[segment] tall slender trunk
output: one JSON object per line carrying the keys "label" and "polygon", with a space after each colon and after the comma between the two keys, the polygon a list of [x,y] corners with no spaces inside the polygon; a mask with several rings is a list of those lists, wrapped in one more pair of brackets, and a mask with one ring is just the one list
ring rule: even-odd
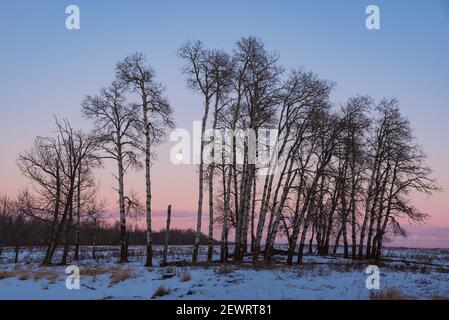
{"label": "tall slender trunk", "polygon": [[[293,260],[293,256],[295,252],[297,241],[299,235],[300,229],[304,215],[305,211],[303,206],[303,208],[299,214],[301,198],[301,192],[303,181],[302,177],[301,179],[300,186],[298,187],[297,192],[297,197],[295,207],[295,215],[294,224],[291,237],[290,237],[288,253],[287,260],[287,265],[291,265]],[[305,203],[304,206],[306,205]]]}
{"label": "tall slender trunk", "polygon": [[363,254],[364,240],[368,221],[371,208],[372,196],[373,196],[375,180],[377,177],[379,168],[378,167],[378,157],[376,156],[374,165],[369,184],[365,206],[365,213],[361,229],[361,232],[359,241],[358,258],[362,260]]}
{"label": "tall slender trunk", "polygon": [[357,250],[356,227],[357,220],[356,211],[357,204],[356,203],[356,195],[357,189],[358,179],[354,179],[355,175],[354,169],[352,175],[353,176],[352,187],[351,201],[350,205],[351,217],[351,251],[352,259],[356,259],[357,258],[356,251]]}
{"label": "tall slender trunk", "polygon": [[120,143],[118,143],[118,157],[117,161],[118,165],[119,194],[119,200],[120,222],[120,258],[119,262],[124,263],[128,261],[127,253],[126,224],[125,204],[124,199],[124,171],[122,154],[121,147]]}
{"label": "tall slender trunk", "polygon": [[340,238],[342,234],[343,228],[342,226],[341,226],[337,235],[337,237],[336,237],[334,246],[333,251],[333,255],[336,255],[337,253],[337,252],[339,245]]}
{"label": "tall slender trunk", "polygon": [[245,229],[245,221],[249,212],[250,197],[252,186],[252,180],[254,167],[255,165],[249,162],[250,158],[249,151],[249,140],[245,140],[244,147],[244,169],[242,174],[241,193],[238,216],[235,243],[234,262],[241,262],[243,255],[243,238],[248,234],[244,235]]}
{"label": "tall slender trunk", "polygon": [[64,245],[62,258],[60,264],[62,265],[66,265],[67,263],[68,252],[70,247],[70,234],[72,226],[73,216],[73,197],[71,197],[70,200],[68,198],[69,204],[70,202],[69,208],[68,219],[66,225],[65,241]]}
{"label": "tall slender trunk", "polygon": [[231,191],[232,169],[232,165],[228,165],[228,178],[226,179],[224,155],[222,156],[223,164],[223,174],[222,178],[223,182],[224,202],[224,210],[223,223],[221,239],[221,243],[220,260],[222,263],[227,261],[228,255],[228,240],[227,242],[228,234],[228,222],[230,211],[230,197]]}
{"label": "tall slender trunk", "polygon": [[92,240],[92,259],[95,260],[96,256],[96,231],[97,233],[96,228],[95,226],[93,237]]}
{"label": "tall slender trunk", "polygon": [[153,254],[152,249],[152,232],[151,209],[151,200],[152,196],[151,185],[151,140],[149,126],[148,111],[148,107],[145,94],[142,95],[143,111],[143,119],[145,138],[145,171],[146,193],[146,223],[147,227],[146,234],[146,258],[145,267],[152,267],[152,258]]}
{"label": "tall slender trunk", "polygon": [[361,259],[363,258],[363,254],[364,240],[368,221],[371,208],[371,204],[373,196],[375,184],[376,184],[379,178],[379,174],[381,161],[380,156],[381,158],[380,152],[383,142],[380,138],[377,143],[377,147],[375,157],[374,156],[373,168],[369,182],[365,207],[365,212],[364,219],[362,224],[360,237],[359,242],[358,258]]}
{"label": "tall slender trunk", "polygon": [[343,223],[343,234],[344,252],[344,258],[348,258],[349,256],[349,248],[347,232],[347,220],[345,216]]}
{"label": "tall slender trunk", "polygon": [[77,196],[77,218],[75,234],[75,255],[74,259],[79,261],[79,251],[80,231],[80,224],[81,204],[81,164],[78,171],[78,175]]}
{"label": "tall slender trunk", "polygon": [[208,182],[209,190],[209,223],[208,246],[208,252],[207,261],[212,263],[213,249],[213,235],[214,213],[214,181],[215,159],[215,132],[217,127],[218,119],[219,104],[220,90],[217,90],[215,97],[215,103],[213,119],[213,134],[211,143],[212,145],[211,152],[211,156],[212,162],[209,166],[209,184]]}
{"label": "tall slender trunk", "polygon": [[210,164],[212,165],[209,165],[209,180],[208,184],[209,194],[208,199],[209,197],[209,218],[208,239],[208,247],[207,260],[208,262],[212,262],[213,252],[213,237],[214,215],[214,203],[213,199],[214,195],[213,177],[214,173],[214,164]]}
{"label": "tall slender trunk", "polygon": [[201,134],[200,151],[199,178],[198,176],[199,182],[198,209],[196,230],[194,242],[194,246],[192,256],[192,263],[196,263],[198,259],[199,247],[201,231],[202,217],[203,196],[204,178],[203,180],[204,172],[204,161],[203,156],[205,143],[204,143],[203,139],[206,128],[206,124],[208,116],[209,106],[209,99],[207,96],[205,99],[205,109],[204,114],[202,120]]}
{"label": "tall slender trunk", "polygon": [[[390,169],[390,165],[388,164],[386,170],[381,174],[384,175],[384,179],[381,185],[379,186],[380,182],[377,184],[375,196],[373,201],[373,205],[371,209],[370,216],[370,224],[369,224],[367,241],[366,250],[366,257],[368,260],[371,256],[372,239],[374,228],[374,223],[377,216],[383,213],[379,211],[383,205],[383,200],[385,193],[385,189],[388,179]],[[376,215],[376,209],[379,204],[379,210],[378,215]]]}
{"label": "tall slender trunk", "polygon": [[[266,261],[270,261],[273,247],[278,230],[281,216],[286,201],[293,181],[296,175],[296,171],[292,178],[294,160],[291,156],[295,154],[299,147],[299,142],[295,141],[289,152],[288,161],[285,163],[278,186],[278,188],[281,184],[284,173],[287,171],[285,181],[283,185],[283,191],[279,202],[276,207],[273,224],[271,229],[268,233],[266,242],[264,260]],[[279,189],[277,189],[276,192],[277,193]]]}
{"label": "tall slender trunk", "polygon": [[387,204],[385,217],[381,228],[378,232],[376,241],[377,241],[376,250],[375,254],[373,257],[377,263],[379,261],[381,254],[383,239],[383,237],[386,231],[386,227],[387,227],[390,214],[392,209],[393,201],[394,187],[396,182],[397,176],[397,172],[398,168],[397,167],[398,163],[396,162],[394,167],[392,180],[390,183],[390,187],[388,193],[388,200]]}
{"label": "tall slender trunk", "polygon": [[331,233],[333,229],[333,219],[335,211],[338,205],[338,200],[340,196],[340,184],[337,179],[334,192],[333,194],[331,207],[328,219],[327,227],[324,246],[322,254],[328,254],[329,250],[330,243]]}
{"label": "tall slender trunk", "polygon": [[346,154],[345,158],[346,157],[343,161],[344,161],[341,180],[342,181],[341,200],[341,215],[342,231],[344,247],[344,258],[348,258],[349,254],[348,249],[347,226],[347,221],[348,209],[347,207],[346,188],[347,171],[348,161],[346,160],[347,156],[347,151]]}
{"label": "tall slender trunk", "polygon": [[251,210],[251,252],[254,252],[255,232],[255,217],[256,197],[256,187],[257,187],[256,183],[257,179],[255,177],[253,180],[254,184],[253,185],[253,194]]}
{"label": "tall slender trunk", "polygon": [[[320,166],[320,168],[317,172],[307,197],[307,204],[303,205],[306,207],[303,209],[308,211],[305,214],[305,220],[303,229],[300,242],[298,253],[298,257],[297,262],[298,264],[302,263],[303,252],[305,245],[306,236],[308,231],[309,224],[311,219],[315,218],[315,211],[317,206],[316,203],[315,195],[318,185],[319,180],[321,177],[321,186],[324,182],[324,176],[321,175],[321,171],[323,167]],[[323,195],[320,195],[320,201],[322,200],[321,197]]]}
{"label": "tall slender trunk", "polygon": [[167,264],[168,242],[169,243],[170,224],[171,218],[171,205],[169,205],[167,209],[167,217],[165,234],[165,238],[163,254],[162,263],[163,266]]}
{"label": "tall slender trunk", "polygon": [[55,203],[54,208],[52,225],[48,244],[45,256],[42,263],[44,265],[51,265],[51,255],[52,249],[55,245],[54,240],[56,237],[58,226],[59,214],[60,208],[61,186],[60,173],[60,169],[58,160],[56,160],[56,184]]}
{"label": "tall slender trunk", "polygon": [[313,223],[312,226],[312,233],[309,240],[309,246],[308,253],[311,254],[313,253],[313,247],[312,249],[314,235],[315,233],[315,223]]}
{"label": "tall slender trunk", "polygon": [[[250,207],[252,207],[251,203],[253,203],[250,199],[251,197],[251,193],[253,198],[255,197],[255,191],[253,188],[255,179],[255,175],[253,174],[250,182],[249,183],[249,194],[247,195],[248,199],[247,200],[245,213],[243,218],[242,235],[242,256],[247,253],[248,249],[248,233],[250,218]],[[252,210],[251,208],[251,212],[253,212]],[[251,169],[254,170],[256,169]]]}
{"label": "tall slender trunk", "polygon": [[14,251],[15,251],[14,259],[14,263],[17,264],[19,261],[20,245],[15,245]]}
{"label": "tall slender trunk", "polygon": [[259,217],[253,245],[253,262],[257,262],[260,251],[260,244],[262,237],[263,230],[265,225],[265,221],[268,210],[269,199],[270,199],[273,181],[274,175],[270,172],[265,179],[264,187],[262,195],[262,204],[261,202]]}
{"label": "tall slender trunk", "polygon": [[301,236],[299,247],[298,251],[297,264],[301,264],[302,262],[306,236],[308,229],[311,216],[314,209],[314,200],[312,200],[311,208],[310,212],[309,209],[306,215],[302,233]]}
{"label": "tall slender trunk", "polygon": [[356,259],[357,257],[356,252],[357,248],[356,231],[356,219],[357,221],[356,212],[356,204],[354,199],[353,198],[351,205],[351,253],[352,259]]}
{"label": "tall slender trunk", "polygon": [[62,218],[56,229],[51,241],[51,243],[49,247],[48,260],[44,260],[44,265],[48,265],[51,264],[52,258],[57,247],[59,243],[60,237],[65,225],[69,212],[70,208],[70,204],[68,204],[72,201],[73,197],[73,186],[69,187],[69,192],[67,198],[71,200],[67,200],[65,206]]}

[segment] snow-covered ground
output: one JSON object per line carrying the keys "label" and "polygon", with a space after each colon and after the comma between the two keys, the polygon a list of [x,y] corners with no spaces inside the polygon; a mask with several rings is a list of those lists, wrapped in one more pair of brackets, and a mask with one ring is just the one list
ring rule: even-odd
{"label": "snow-covered ground", "polygon": [[[176,264],[165,267],[158,267],[162,247],[155,247],[155,267],[146,269],[143,265],[145,256],[143,247],[130,247],[130,263],[118,265],[118,247],[98,247],[96,259],[92,261],[90,248],[81,247],[81,260],[69,262],[80,268],[80,288],[69,290],[66,286],[66,266],[43,267],[39,265],[44,253],[43,248],[28,248],[21,251],[18,264],[13,263],[13,249],[4,249],[0,261],[0,299],[209,299],[369,299],[372,295],[393,288],[402,295],[412,298],[427,299],[438,297],[449,297],[449,249],[427,249],[389,248],[385,249],[385,261],[380,266],[380,290],[368,290],[365,283],[368,276],[364,271],[370,262],[355,262],[341,257],[322,257],[307,254],[301,266],[295,265],[288,267],[282,262],[286,256],[277,255],[274,263],[269,266],[262,265],[255,268],[249,263],[238,266],[223,266],[217,263],[210,265],[200,264],[194,267],[188,265],[192,248],[188,246],[170,247],[168,260]],[[204,260],[207,248],[201,247],[200,255]],[[216,247],[214,258],[219,259],[219,248]],[[58,261],[61,253],[57,251],[54,261]],[[277,249],[287,249],[279,245]]]}

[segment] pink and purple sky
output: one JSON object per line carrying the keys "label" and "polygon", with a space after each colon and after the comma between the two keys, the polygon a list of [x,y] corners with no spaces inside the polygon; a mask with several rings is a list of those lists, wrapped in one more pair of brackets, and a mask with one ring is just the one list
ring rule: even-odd
{"label": "pink and purple sky", "polygon": [[[1,4],[0,13],[0,192],[14,197],[20,189],[29,185],[29,181],[20,175],[15,162],[19,152],[31,146],[35,135],[51,135],[53,127],[53,115],[69,118],[74,126],[88,129],[91,124],[80,116],[80,102],[86,94],[93,94],[113,80],[115,63],[128,54],[137,51],[145,53],[167,90],[167,94],[175,110],[176,127],[192,130],[192,121],[200,120],[202,109],[201,100],[187,89],[181,71],[182,61],[175,55],[179,46],[188,39],[200,39],[208,46],[230,50],[239,37],[252,34],[261,38],[269,49],[279,52],[282,64],[288,69],[302,66],[338,83],[331,99],[337,104],[356,94],[368,94],[377,100],[385,96],[395,96],[400,100],[402,112],[407,115],[415,129],[415,134],[429,156],[428,161],[439,184],[444,190],[430,197],[419,195],[413,197],[414,204],[431,215],[426,227],[412,227],[409,240],[402,240],[404,245],[449,247],[449,129],[449,1],[376,1],[381,13],[381,29],[374,31],[365,29],[365,9],[371,2],[361,1],[330,2],[326,1],[285,1],[281,4],[273,1],[243,2],[234,0],[224,2],[202,1],[129,1],[125,3],[105,1],[59,1],[37,2],[20,0]],[[163,226],[165,210],[168,204],[173,204],[173,227],[194,228],[197,197],[197,175],[195,165],[174,165],[169,160],[170,142],[159,147],[158,161],[153,166],[153,204],[156,230]],[[115,182],[110,173],[115,171],[114,163],[106,163],[105,168],[98,171],[97,177],[101,182],[101,197],[106,198],[112,211],[116,205],[116,196],[111,187]],[[65,7],[70,4],[78,5],[81,12],[81,30],[65,30]],[[144,195],[144,174],[132,172],[126,178],[126,187]]]}

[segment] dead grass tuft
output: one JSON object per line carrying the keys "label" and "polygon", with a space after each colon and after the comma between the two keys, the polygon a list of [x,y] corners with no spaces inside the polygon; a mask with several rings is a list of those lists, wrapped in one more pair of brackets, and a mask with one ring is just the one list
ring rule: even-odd
{"label": "dead grass tuft", "polygon": [[227,264],[223,264],[214,270],[217,275],[224,275],[232,273],[234,271],[234,267],[231,265]]}
{"label": "dead grass tuft", "polygon": [[31,276],[31,271],[27,269],[15,269],[11,271],[0,271],[0,279],[10,278],[12,277],[16,277],[20,280],[23,281],[28,280]]}
{"label": "dead grass tuft", "polygon": [[449,300],[449,297],[448,296],[434,295],[433,295],[431,299],[434,300]]}
{"label": "dead grass tuft", "polygon": [[111,286],[118,283],[126,280],[132,278],[136,278],[137,276],[132,267],[127,267],[127,268],[111,270],[110,278],[110,282],[109,286]]}
{"label": "dead grass tuft", "polygon": [[1,279],[5,279],[11,277],[15,276],[12,274],[15,272],[7,271],[0,271],[0,281]]}
{"label": "dead grass tuft", "polygon": [[175,268],[171,266],[167,266],[169,267],[166,267],[164,272],[167,274],[173,274],[175,272]]}
{"label": "dead grass tuft", "polygon": [[58,273],[52,270],[41,269],[43,270],[38,270],[33,273],[33,279],[36,280],[47,279],[50,283],[54,283],[57,279],[58,277]]}
{"label": "dead grass tuft", "polygon": [[192,278],[191,273],[189,272],[185,272],[181,274],[179,278],[181,282],[186,282],[191,280]]}
{"label": "dead grass tuft", "polygon": [[31,275],[31,272],[28,270],[21,270],[23,271],[19,272],[18,278],[20,281],[24,281],[30,279]]}
{"label": "dead grass tuft", "polygon": [[112,267],[92,267],[80,268],[80,275],[83,276],[90,276],[94,277],[108,273],[115,269],[120,268],[120,266],[114,266]]}
{"label": "dead grass tuft", "polygon": [[18,275],[18,271],[0,271],[0,280],[8,278],[16,277]]}
{"label": "dead grass tuft", "polygon": [[415,298],[411,296],[404,294],[397,289],[395,288],[391,288],[377,292],[372,292],[370,296],[371,301],[372,300],[414,300]]}
{"label": "dead grass tuft", "polygon": [[134,270],[131,266],[115,265],[116,266],[100,267],[89,267],[80,269],[80,276],[91,276],[95,283],[97,276],[101,275],[110,274],[110,279],[109,286],[113,285],[131,278],[136,278],[137,276]]}
{"label": "dead grass tuft", "polygon": [[167,295],[171,292],[171,289],[166,287],[161,286],[157,288],[153,295],[153,297],[161,297]]}

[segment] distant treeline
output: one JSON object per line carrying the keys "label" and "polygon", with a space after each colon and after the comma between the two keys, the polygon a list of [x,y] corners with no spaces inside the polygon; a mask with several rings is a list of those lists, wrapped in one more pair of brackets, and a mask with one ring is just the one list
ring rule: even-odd
{"label": "distant treeline", "polygon": [[[0,215],[0,246],[24,246],[47,245],[49,241],[50,236],[47,223],[38,220],[28,219],[25,221],[17,221],[11,216]],[[80,245],[91,245],[95,243],[97,245],[117,245],[120,241],[119,223],[113,224],[102,224],[96,227],[91,224],[81,223],[80,228],[79,237]],[[184,230],[176,229],[169,230],[169,245],[191,245],[194,241],[195,231],[191,229]],[[146,245],[146,230],[135,227],[127,229],[128,245]],[[165,230],[161,230],[153,233],[153,243],[156,245],[163,245],[165,237]],[[203,245],[208,244],[208,237],[201,233],[200,242]],[[70,232],[69,243],[75,243],[75,229]],[[20,243],[16,242],[20,237]],[[215,241],[216,245],[220,242]]]}

